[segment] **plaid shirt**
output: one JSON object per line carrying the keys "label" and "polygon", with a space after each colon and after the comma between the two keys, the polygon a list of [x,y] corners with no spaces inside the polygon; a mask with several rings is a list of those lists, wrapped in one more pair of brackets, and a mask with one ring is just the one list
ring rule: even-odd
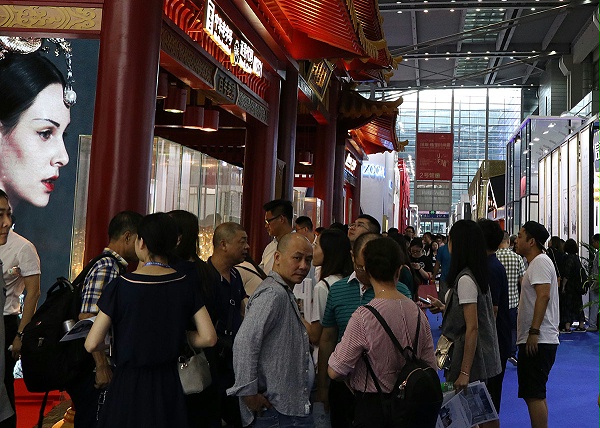
{"label": "plaid shirt", "polygon": [[119,254],[109,248],[105,248],[102,254],[112,254],[118,260],[118,264],[113,257],[104,257],[97,261],[88,273],[83,281],[81,313],[90,313],[97,314],[99,311],[97,304],[102,292],[103,288],[115,278],[119,276],[126,268],[128,264]]}
{"label": "plaid shirt", "polygon": [[517,307],[519,302],[518,282],[520,278],[522,278],[525,272],[525,266],[522,257],[520,256],[510,249],[506,248],[507,249],[498,249],[496,253],[497,258],[505,268],[508,280],[509,296],[509,309]]}

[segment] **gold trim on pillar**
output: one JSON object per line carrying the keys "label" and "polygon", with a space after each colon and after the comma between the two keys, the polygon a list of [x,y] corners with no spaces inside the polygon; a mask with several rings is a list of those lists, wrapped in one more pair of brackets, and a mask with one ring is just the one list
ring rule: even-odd
{"label": "gold trim on pillar", "polygon": [[32,6],[0,5],[0,28],[27,29],[42,29],[88,31],[100,32],[101,28],[102,12],[101,8],[54,7],[52,6]]}

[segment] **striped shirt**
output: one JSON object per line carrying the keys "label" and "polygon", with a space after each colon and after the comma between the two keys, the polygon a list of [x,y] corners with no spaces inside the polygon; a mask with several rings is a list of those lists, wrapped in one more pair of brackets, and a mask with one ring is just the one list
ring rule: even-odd
{"label": "striped shirt", "polygon": [[[368,309],[360,307],[352,316],[347,326],[346,333],[329,360],[329,366],[336,372],[342,375],[350,375],[349,382],[352,389],[363,392],[377,392],[371,376],[367,374],[366,365],[362,357],[364,351],[368,354],[369,361],[376,375],[383,392],[391,392],[399,372],[403,368],[405,361],[379,322]],[[382,299],[378,298],[371,301],[370,305],[377,309],[389,325],[401,346],[405,347],[414,343],[419,309],[415,303],[408,299]],[[426,315],[421,314],[418,347],[416,351],[417,357],[425,361],[430,367],[435,368],[435,361],[432,335]]]}
{"label": "striped shirt", "polygon": [[496,256],[505,268],[508,281],[509,297],[509,309],[518,307],[519,301],[518,283],[525,273],[525,266],[522,257],[517,254],[513,251],[507,248],[497,249]]}
{"label": "striped shirt", "polygon": [[[350,276],[342,279],[331,285],[325,308],[325,312],[321,320],[322,327],[338,327],[338,337],[337,342],[340,342],[351,316],[357,308],[370,302],[374,297],[374,290],[360,283],[354,271]],[[410,291],[404,283],[397,282],[397,290],[409,298],[412,298]]]}

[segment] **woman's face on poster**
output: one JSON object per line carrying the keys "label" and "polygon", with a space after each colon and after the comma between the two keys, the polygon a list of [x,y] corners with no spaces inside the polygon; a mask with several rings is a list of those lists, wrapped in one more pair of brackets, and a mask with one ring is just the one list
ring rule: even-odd
{"label": "woman's face on poster", "polygon": [[37,207],[43,207],[48,204],[49,198],[54,189],[55,183],[59,176],[59,169],[67,164],[69,159],[63,139],[65,131],[70,122],[70,112],[63,102],[63,87],[59,84],[52,84],[40,92],[30,107],[24,111],[13,129],[6,132],[0,126],[0,185],[11,197],[13,203],[17,200],[23,200]]}

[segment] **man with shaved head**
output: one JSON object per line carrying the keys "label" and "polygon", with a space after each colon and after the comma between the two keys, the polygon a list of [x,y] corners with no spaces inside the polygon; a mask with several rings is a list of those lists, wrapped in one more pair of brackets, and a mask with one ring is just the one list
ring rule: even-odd
{"label": "man with shaved head", "polygon": [[240,274],[234,266],[245,260],[249,250],[247,233],[240,224],[233,222],[227,222],[219,225],[215,230],[213,236],[213,255],[207,260],[206,269],[206,278],[212,291],[207,303],[211,317],[218,335],[218,341],[216,346],[207,352],[213,375],[213,386],[216,390],[218,396],[215,406],[220,417],[232,426],[241,427],[238,401],[226,395],[226,390],[234,384],[233,357],[232,347],[234,339],[241,325],[244,307],[243,303],[247,296]]}
{"label": "man with shaved head", "polygon": [[314,379],[314,365],[311,357],[308,334],[304,325],[292,290],[294,285],[303,281],[310,269],[313,251],[311,243],[301,234],[291,233],[279,238],[272,272],[258,287],[248,302],[246,316],[234,342],[233,355],[235,374],[235,384],[227,393],[239,397],[243,425],[257,428],[274,426],[283,427],[314,427],[309,397]]}

